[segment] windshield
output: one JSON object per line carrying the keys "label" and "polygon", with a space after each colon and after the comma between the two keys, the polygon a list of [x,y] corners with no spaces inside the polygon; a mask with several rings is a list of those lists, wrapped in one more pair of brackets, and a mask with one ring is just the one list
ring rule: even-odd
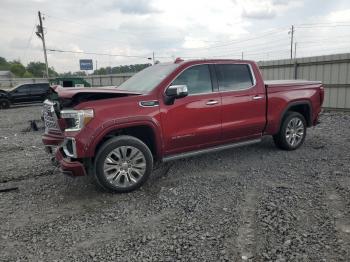
{"label": "windshield", "polygon": [[178,64],[168,63],[158,64],[149,67],[137,73],[120,85],[118,89],[135,92],[146,93],[152,90],[176,68],[178,67]]}
{"label": "windshield", "polygon": [[17,85],[14,87],[7,89],[8,92],[10,92],[16,89],[23,84],[19,84],[21,85]]}

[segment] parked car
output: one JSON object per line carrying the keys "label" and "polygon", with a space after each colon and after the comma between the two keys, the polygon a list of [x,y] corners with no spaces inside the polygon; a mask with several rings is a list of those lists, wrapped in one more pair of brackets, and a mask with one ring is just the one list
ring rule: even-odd
{"label": "parked car", "polygon": [[80,77],[58,77],[54,79],[52,79],[50,80],[50,84],[53,85],[59,85],[63,87],[91,87],[91,84],[87,82],[84,78]]}
{"label": "parked car", "polygon": [[306,134],[306,128],[317,124],[319,115],[324,98],[324,88],[320,82],[297,80],[264,82],[256,62],[239,60],[201,60],[185,61],[178,59],[173,63],[157,64],[138,73],[115,89],[72,89],[56,88],[58,100],[45,102],[45,118],[46,132],[43,136],[43,141],[49,152],[56,145],[55,155],[64,174],[75,176],[92,175],[99,186],[107,190],[117,192],[129,192],[141,186],[147,179],[152,171],[155,162],[164,162],[230,148],[258,143],[263,136],[272,135],[276,146],[285,150],[295,150],[303,144]]}
{"label": "parked car", "polygon": [[0,108],[3,109],[9,108],[11,105],[16,104],[24,103],[43,102],[51,91],[50,85],[47,83],[35,83],[31,84],[22,84],[17,86],[12,89],[8,90],[0,90]]}

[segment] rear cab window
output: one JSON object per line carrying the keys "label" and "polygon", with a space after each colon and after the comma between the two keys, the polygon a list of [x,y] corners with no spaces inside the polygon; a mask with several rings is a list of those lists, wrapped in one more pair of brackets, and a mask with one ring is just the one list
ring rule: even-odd
{"label": "rear cab window", "polygon": [[235,91],[247,89],[251,88],[255,84],[252,73],[251,68],[248,64],[216,64],[215,67],[219,89],[219,91]]}

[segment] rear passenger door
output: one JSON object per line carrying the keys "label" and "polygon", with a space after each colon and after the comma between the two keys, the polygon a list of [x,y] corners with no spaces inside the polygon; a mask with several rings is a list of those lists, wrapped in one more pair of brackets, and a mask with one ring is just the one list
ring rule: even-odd
{"label": "rear passenger door", "polygon": [[48,92],[49,88],[49,84],[33,84],[31,88],[31,97],[32,101],[40,101],[40,102],[44,101]]}
{"label": "rear passenger door", "polygon": [[257,83],[252,68],[249,64],[216,64],[215,68],[219,89],[222,99],[222,140],[229,142],[233,142],[237,140],[251,139],[261,137],[265,124],[265,97],[263,83]]}

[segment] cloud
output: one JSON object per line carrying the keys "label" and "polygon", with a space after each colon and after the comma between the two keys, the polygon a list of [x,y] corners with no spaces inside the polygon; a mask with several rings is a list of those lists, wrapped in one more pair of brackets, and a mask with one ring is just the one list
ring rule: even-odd
{"label": "cloud", "polygon": [[327,20],[331,22],[350,22],[350,9],[344,9],[346,10],[335,11],[331,12],[327,17]]}
{"label": "cloud", "polygon": [[269,8],[266,9],[262,9],[250,10],[243,9],[243,11],[242,15],[244,18],[257,19],[271,19],[275,17],[277,12]]}
{"label": "cloud", "polygon": [[118,0],[112,5],[116,8],[119,9],[122,13],[129,14],[138,14],[142,15],[158,12],[160,11],[158,10],[151,5],[151,1],[147,0],[136,0],[132,1],[128,0]]}
{"label": "cloud", "polygon": [[[0,43],[0,55],[10,60],[20,58],[24,64],[33,61],[43,61],[42,43],[35,34],[31,35],[32,29],[38,22],[37,13],[40,9],[45,16],[44,24],[47,33],[46,38],[48,48],[66,50],[72,50],[106,54],[118,54],[142,56],[150,56],[154,50],[157,59],[163,62],[171,60],[171,56],[194,57],[203,57],[220,56],[228,58],[238,58],[243,51],[245,58],[252,59],[280,58],[288,56],[290,39],[287,33],[289,26],[293,24],[330,22],[349,20],[350,1],[346,0],[338,0],[337,5],[313,0],[304,1],[300,0],[220,0],[220,4],[216,1],[190,0],[84,0],[63,0],[57,1],[45,0],[1,0],[0,18],[1,24],[0,33],[3,37]],[[347,26],[326,28],[296,28],[296,40],[298,44],[298,56],[312,52],[318,52],[322,44],[324,49],[333,50],[344,47],[350,40]],[[99,66],[140,63],[148,62],[147,58],[111,57],[103,55],[95,55],[49,52],[49,66],[53,66],[59,72],[79,70],[79,58],[88,58],[97,60]],[[341,39],[342,44],[328,42],[333,39]],[[315,43],[305,43],[309,41],[318,41],[318,39],[326,39]],[[241,40],[254,38],[254,41]]]}
{"label": "cloud", "polygon": [[240,6],[241,6],[242,10],[242,17],[250,19],[257,19],[261,20],[266,19],[272,19],[276,17],[278,13],[283,13],[288,10],[300,5],[302,2],[299,0],[290,1],[292,0],[244,0],[246,1],[240,0],[235,0],[235,3]]}

